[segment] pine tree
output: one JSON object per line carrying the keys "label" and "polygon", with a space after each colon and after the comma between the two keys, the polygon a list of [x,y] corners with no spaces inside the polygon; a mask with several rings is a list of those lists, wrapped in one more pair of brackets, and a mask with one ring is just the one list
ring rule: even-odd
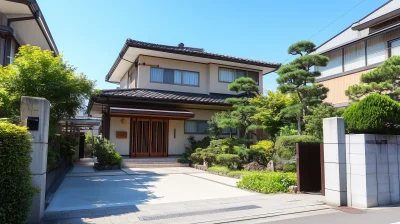
{"label": "pine tree", "polygon": [[277,79],[279,85],[278,89],[283,93],[293,94],[297,96],[299,101],[298,103],[285,109],[286,112],[291,114],[295,113],[297,115],[298,133],[300,136],[302,132],[302,126],[304,123],[304,117],[307,113],[307,107],[320,104],[327,96],[328,89],[321,84],[315,83],[316,77],[321,76],[320,72],[313,69],[317,66],[326,66],[329,60],[328,57],[316,54],[309,54],[315,50],[315,44],[309,41],[300,41],[288,47],[288,54],[300,56],[288,64],[281,66],[277,72],[279,76]]}
{"label": "pine tree", "polygon": [[350,99],[354,101],[358,101],[362,97],[371,93],[377,93],[390,96],[393,99],[399,101],[400,99],[400,56],[392,56],[381,65],[369,72],[362,75],[360,79],[361,83],[351,86],[347,89],[345,93]]}

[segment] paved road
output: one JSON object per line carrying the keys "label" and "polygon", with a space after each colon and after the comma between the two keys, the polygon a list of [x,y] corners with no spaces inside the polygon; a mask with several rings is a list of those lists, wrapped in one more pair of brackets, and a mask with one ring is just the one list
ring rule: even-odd
{"label": "paved road", "polygon": [[293,215],[282,216],[274,218],[265,218],[255,219],[239,222],[235,222],[235,224],[260,224],[264,223],[273,224],[309,224],[313,223],[334,224],[344,224],[348,223],[355,224],[400,224],[400,205],[396,207],[375,208],[361,211],[361,213],[357,214],[340,211],[326,211],[305,213]]}

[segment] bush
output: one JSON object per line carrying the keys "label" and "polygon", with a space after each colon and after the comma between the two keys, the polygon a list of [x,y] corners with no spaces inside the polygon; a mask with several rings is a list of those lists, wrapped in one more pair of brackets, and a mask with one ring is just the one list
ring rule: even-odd
{"label": "bush", "polygon": [[234,147],[239,145],[240,143],[240,141],[238,139],[234,138],[222,138],[224,139],[219,139],[210,141],[210,144],[208,148],[210,148],[213,152],[217,154],[221,154],[225,153],[226,154],[230,154],[234,152]]}
{"label": "bush", "polygon": [[283,165],[282,171],[285,172],[295,172],[297,171],[296,164],[297,163],[287,163]]}
{"label": "bush", "polygon": [[47,161],[47,171],[50,171],[56,168],[57,166],[57,153],[55,148],[49,146],[48,148]]}
{"label": "bush", "polygon": [[93,144],[94,140],[94,137],[90,131],[89,131],[85,133],[85,143],[92,144]]}
{"label": "bush", "polygon": [[233,168],[238,168],[236,167],[240,166],[240,159],[239,155],[233,154],[219,154],[221,155],[217,155],[216,159],[216,163],[219,165],[225,166],[232,169]]}
{"label": "bush", "polygon": [[188,159],[194,163],[195,164],[203,164],[203,160],[202,156],[200,152],[195,152],[191,154]]}
{"label": "bush", "polygon": [[95,153],[94,153],[97,158],[99,165],[103,166],[110,165],[120,165],[122,161],[122,156],[121,158],[120,154],[115,151],[115,145],[109,141],[110,140],[104,138],[98,137],[95,142],[94,147]]}
{"label": "bush", "polygon": [[77,143],[72,137],[66,136],[59,136],[60,140],[60,155],[63,161],[70,165],[72,165],[72,158],[74,154],[75,156],[75,147]]}
{"label": "bush", "polygon": [[343,115],[346,125],[347,132],[354,133],[379,134],[400,134],[400,104],[388,96],[381,95],[377,94],[371,94],[366,97],[359,102],[353,104],[345,110]]}
{"label": "bush", "polygon": [[31,207],[33,197],[38,191],[33,185],[30,173],[31,151],[31,142],[29,133],[25,127],[21,127],[8,123],[0,122],[0,196],[1,200],[0,207],[0,223],[25,223]]}
{"label": "bush", "polygon": [[320,141],[319,139],[313,136],[301,135],[295,135],[291,136],[282,136],[278,137],[276,142],[275,144],[275,148],[279,157],[288,160],[293,159],[296,153],[296,143],[319,143]]}
{"label": "bush", "polygon": [[275,153],[274,144],[272,141],[267,140],[264,140],[257,142],[257,144],[253,145],[250,146],[249,157],[250,157],[248,163],[252,162],[256,162],[262,165],[266,166],[268,163],[272,158]]}
{"label": "bush", "polygon": [[183,163],[187,163],[191,161],[192,162],[196,164],[200,164],[196,162],[190,159],[191,154],[194,153],[197,148],[207,148],[209,145],[211,140],[208,136],[204,138],[201,140],[195,140],[195,137],[193,136],[189,136],[188,139],[190,145],[189,147],[185,147],[185,151],[182,156],[183,157],[179,159],[178,162]]}
{"label": "bush", "polygon": [[246,189],[254,191],[261,193],[271,193],[284,192],[288,192],[289,186],[296,185],[296,179],[297,181],[296,173],[292,173],[270,172],[254,172],[250,174],[242,176],[242,178],[237,184],[238,188]]}

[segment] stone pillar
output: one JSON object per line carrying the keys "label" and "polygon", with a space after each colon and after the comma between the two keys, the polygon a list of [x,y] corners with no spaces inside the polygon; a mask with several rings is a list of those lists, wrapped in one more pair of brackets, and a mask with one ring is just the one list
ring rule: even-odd
{"label": "stone pillar", "polygon": [[325,186],[325,199],[326,203],[335,206],[347,206],[347,188],[346,165],[346,150],[345,131],[345,127],[343,118],[334,117],[332,118],[327,118],[323,119],[323,131],[324,153]]}
{"label": "stone pillar", "polygon": [[28,219],[28,223],[40,223],[44,215],[46,184],[46,173],[47,163],[48,143],[49,121],[49,115],[50,105],[49,101],[43,98],[31,97],[27,97],[23,96],[21,99],[20,120],[22,126],[27,126],[31,134],[32,142],[32,160],[30,167],[32,178],[34,185],[40,189],[40,192],[34,197],[29,218]]}

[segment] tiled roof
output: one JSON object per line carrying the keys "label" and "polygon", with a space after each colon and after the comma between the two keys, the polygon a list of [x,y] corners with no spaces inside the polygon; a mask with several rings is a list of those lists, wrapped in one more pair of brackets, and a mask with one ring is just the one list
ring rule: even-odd
{"label": "tiled roof", "polygon": [[205,52],[203,49],[187,47],[172,46],[168,45],[163,45],[151,43],[128,39],[127,44],[132,47],[144,48],[149,49],[162,51],[171,52],[169,53],[187,54],[191,56],[195,56],[216,59],[221,60],[232,61],[240,63],[256,65],[260,66],[273,67],[278,67],[281,65],[278,63],[274,63],[262,61],[243,58],[236,57],[220,54]]}
{"label": "tiled roof", "polygon": [[148,89],[142,89],[136,88],[134,89],[122,89],[102,90],[98,97],[117,97],[130,98],[140,100],[162,101],[177,102],[187,103],[206,104],[221,104],[230,105],[224,101],[230,97],[234,97],[238,95],[212,93],[208,94],[191,93],[185,92],[180,92],[160,90]]}
{"label": "tiled roof", "polygon": [[280,67],[281,63],[274,63],[257,60],[235,57],[226,55],[207,52],[200,48],[196,48],[181,46],[177,46],[163,45],[152,43],[145,42],[129,39],[127,39],[126,43],[120,53],[119,56],[106,76],[105,80],[108,81],[114,71],[118,65],[121,59],[129,47],[139,48],[143,49],[159,51],[169,53],[178,54],[197,57],[204,58],[219,60],[245,64],[266,67],[274,68],[276,69]]}

